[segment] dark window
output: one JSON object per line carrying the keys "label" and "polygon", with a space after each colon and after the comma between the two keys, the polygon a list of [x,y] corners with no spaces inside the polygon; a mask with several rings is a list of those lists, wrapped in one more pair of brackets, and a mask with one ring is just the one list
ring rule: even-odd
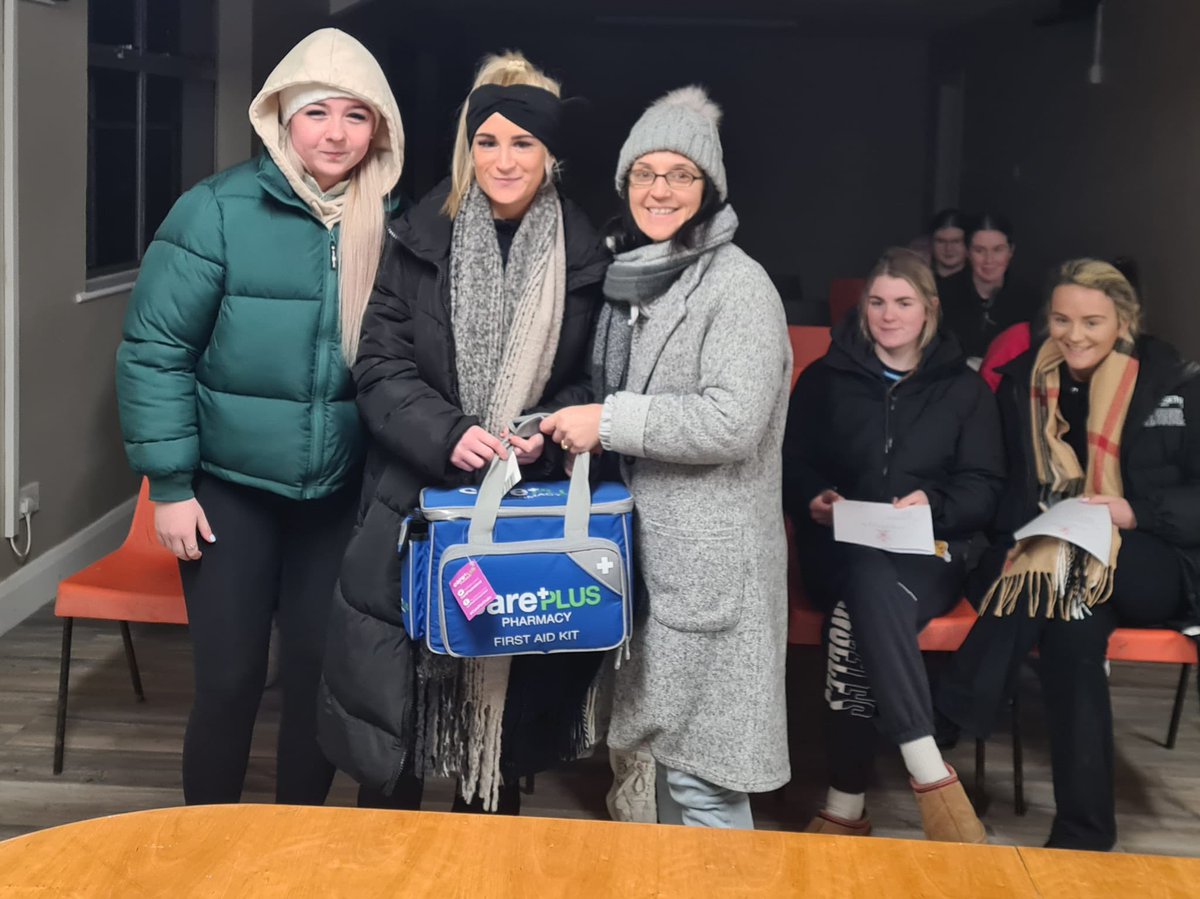
{"label": "dark window", "polygon": [[88,220],[87,265],[89,277],[136,267],[159,225],[182,190],[212,172],[213,164],[215,97],[215,0],[89,0],[89,40],[87,216]]}

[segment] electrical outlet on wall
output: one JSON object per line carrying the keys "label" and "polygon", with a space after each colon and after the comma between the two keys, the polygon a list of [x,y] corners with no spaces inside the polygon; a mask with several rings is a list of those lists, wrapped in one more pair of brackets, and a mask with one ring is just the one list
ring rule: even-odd
{"label": "electrical outlet on wall", "polygon": [[22,516],[34,513],[40,509],[39,482],[32,482],[21,487],[18,498],[18,514]]}

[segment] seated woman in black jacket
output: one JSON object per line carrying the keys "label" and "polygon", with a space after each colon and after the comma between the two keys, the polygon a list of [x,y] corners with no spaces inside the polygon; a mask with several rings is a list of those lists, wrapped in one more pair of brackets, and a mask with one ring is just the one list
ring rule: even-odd
{"label": "seated woman in black jacket", "polygon": [[1013,324],[1031,321],[1038,312],[1038,292],[1015,277],[1010,267],[1015,250],[1013,228],[1006,218],[994,213],[985,213],[972,221],[966,232],[968,266],[958,274],[940,282],[940,299],[943,311],[943,330],[952,332],[958,339],[966,356],[973,361],[982,358],[993,340]]}
{"label": "seated woman in black jacket", "polygon": [[[831,785],[826,804],[808,828],[814,832],[865,835],[870,832],[863,796],[873,757],[876,728],[900,748],[916,794],[928,839],[982,843],[986,836],[953,770],[945,764],[935,743],[932,705],[917,636],[927,622],[951,609],[961,599],[968,541],[991,521],[1003,484],[1004,465],[999,418],[993,397],[982,379],[968,368],[956,338],[938,331],[939,308],[931,269],[910,250],[888,250],[868,277],[860,311],[835,328],[829,353],[803,373],[792,396],[784,448],[785,505],[795,524],[801,571],[810,596],[830,614],[827,630],[827,730]],[[908,506],[929,504],[940,554],[928,556],[896,554],[832,540],[832,506],[843,498]]]}
{"label": "seated woman in black jacket", "polygon": [[[970,734],[985,739],[1022,660],[1036,643],[1040,653],[1039,673],[1049,722],[1056,815],[1047,846],[1107,851],[1115,842],[1112,719],[1104,663],[1109,635],[1119,625],[1153,626],[1196,617],[1196,577],[1200,557],[1200,366],[1183,360],[1167,343],[1138,335],[1139,305],[1135,290],[1117,269],[1105,262],[1083,259],[1064,263],[1056,274],[1048,314],[1049,338],[1003,368],[998,396],[1009,446],[1010,480],[996,523],[1001,536],[990,570],[995,582],[984,598],[983,613],[953,661],[938,696],[938,709]],[[1054,502],[1077,495],[1108,506],[1114,528],[1110,557],[1102,561],[1050,536],[1012,542],[1012,533]]]}

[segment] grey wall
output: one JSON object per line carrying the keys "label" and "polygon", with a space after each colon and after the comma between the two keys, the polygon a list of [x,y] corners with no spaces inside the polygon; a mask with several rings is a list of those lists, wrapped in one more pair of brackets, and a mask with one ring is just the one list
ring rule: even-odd
{"label": "grey wall", "polygon": [[215,168],[219,171],[245,160],[253,154],[252,131],[246,112],[253,95],[253,16],[254,4],[245,0],[218,0],[218,46],[216,100],[216,139]]}
{"label": "grey wall", "polygon": [[[87,2],[50,6],[21,2],[17,4],[18,56],[17,185],[19,200],[18,245],[19,360],[19,482],[40,482],[40,510],[35,516],[32,560],[104,515],[136,492],[137,480],[127,467],[116,417],[113,365],[128,295],[117,295],[78,305],[73,297],[85,287],[87,100]],[[246,157],[251,149],[245,112],[250,86],[249,36],[228,50],[232,68],[223,77],[217,132],[218,151],[227,163]],[[249,32],[248,0],[219,0],[230,11],[225,24]],[[0,549],[0,580],[15,572],[19,563],[6,546]]]}
{"label": "grey wall", "polygon": [[1102,85],[1088,84],[1093,35],[1089,22],[1038,29],[1027,26],[1008,28],[954,42],[941,58],[944,68],[960,63],[965,71],[965,135],[962,195],[964,205],[976,209],[995,206],[1008,213],[1018,231],[1016,264],[1039,278],[1050,263],[1079,255],[1132,255],[1139,261],[1150,329],[1170,339],[1192,357],[1200,356],[1200,306],[1195,301],[1194,260],[1200,237],[1200,73],[1195,57],[1200,45],[1200,4],[1158,0],[1105,0]]}
{"label": "grey wall", "polygon": [[[34,558],[117,506],[135,490],[135,480],[126,468],[113,409],[113,352],[119,336],[123,303],[111,301],[77,305],[72,298],[84,285],[87,116],[86,34],[87,4],[82,2],[53,7],[18,2],[17,134],[19,359],[19,471],[21,483],[40,481],[40,510],[34,518]],[[0,579],[15,571],[18,563],[7,547],[0,548]]]}

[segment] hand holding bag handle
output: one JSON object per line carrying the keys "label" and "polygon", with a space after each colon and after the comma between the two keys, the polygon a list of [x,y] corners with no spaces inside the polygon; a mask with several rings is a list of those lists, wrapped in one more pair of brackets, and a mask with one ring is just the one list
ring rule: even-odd
{"label": "hand holding bag handle", "polygon": [[[504,485],[506,463],[497,458],[493,459],[480,486],[468,533],[468,545],[489,545],[493,543],[493,531],[500,504],[505,494]],[[591,499],[589,479],[590,465],[590,453],[577,455],[571,477],[564,520],[564,539],[581,539],[587,537],[590,517]],[[527,416],[516,421],[524,423],[534,416]]]}

